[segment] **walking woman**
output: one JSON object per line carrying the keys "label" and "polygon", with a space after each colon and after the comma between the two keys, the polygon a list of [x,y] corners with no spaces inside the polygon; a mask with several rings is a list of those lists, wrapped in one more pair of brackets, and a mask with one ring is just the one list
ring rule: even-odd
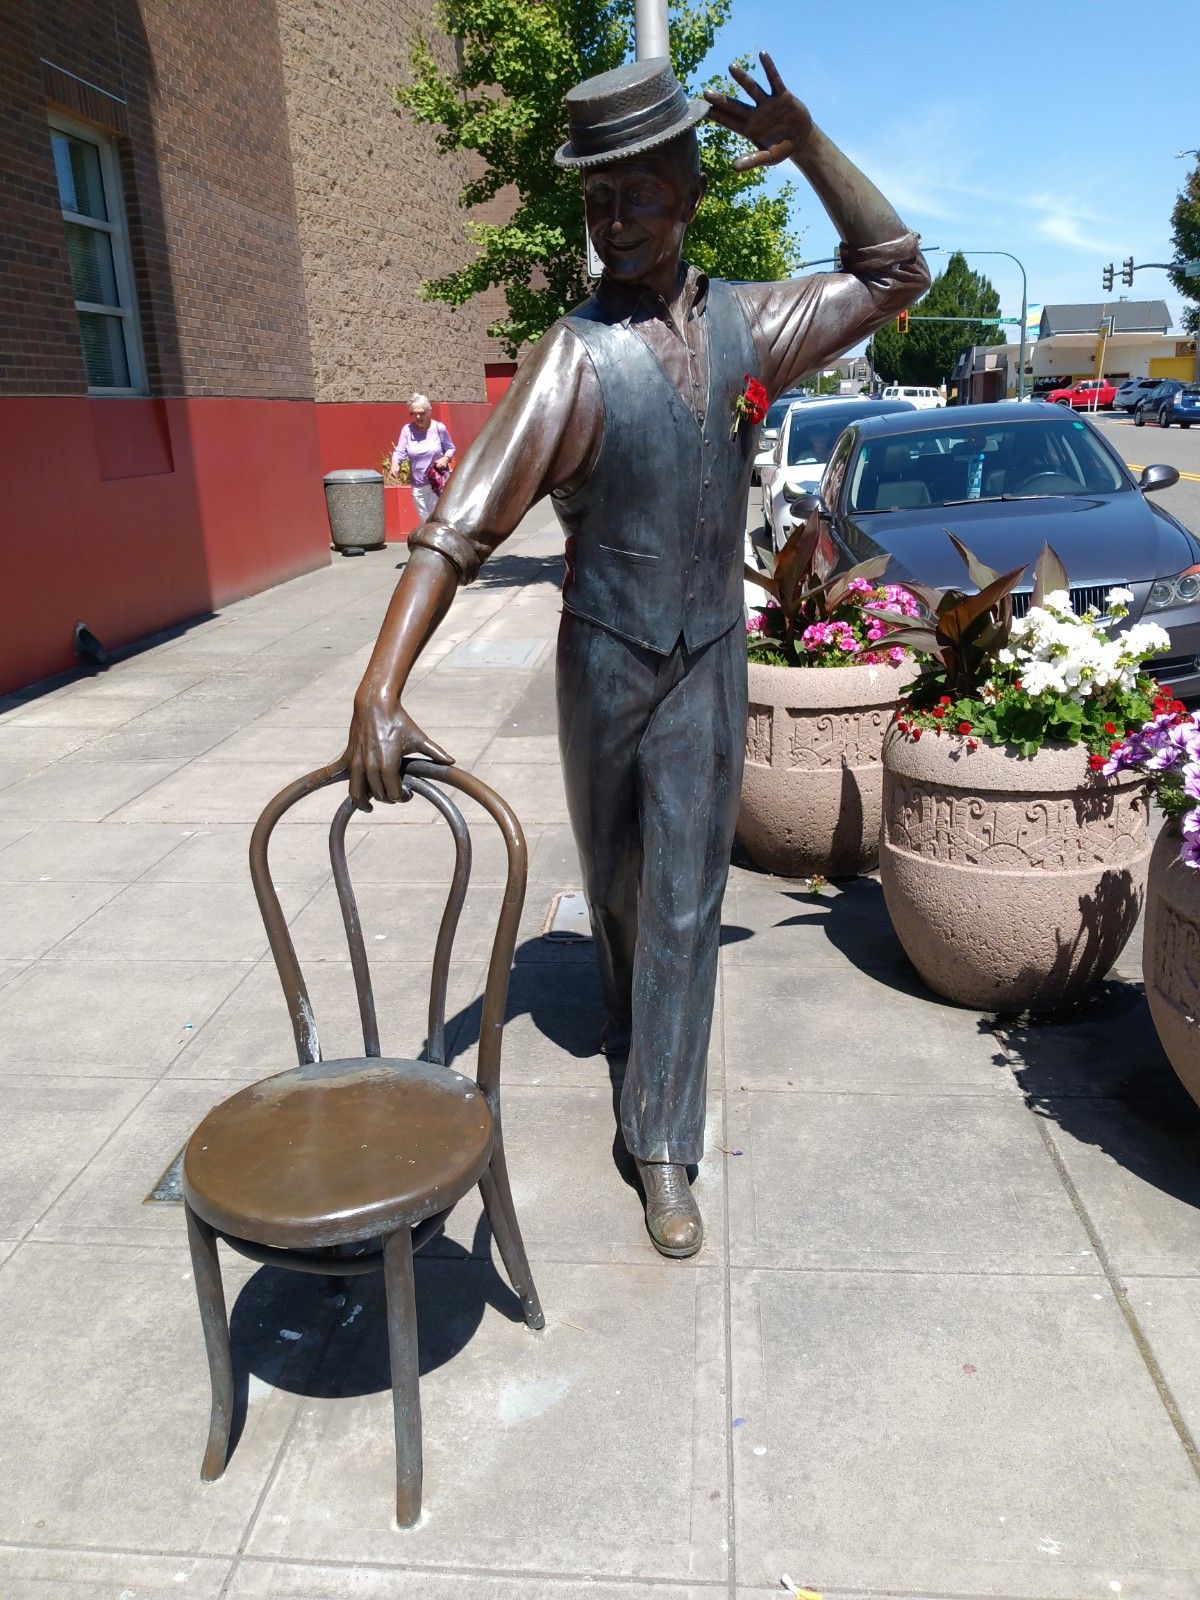
{"label": "walking woman", "polygon": [[429,397],[415,392],[409,402],[410,420],[402,429],[392,454],[390,463],[392,475],[398,475],[403,462],[408,461],[410,469],[409,485],[422,524],[432,515],[437,499],[448,478],[450,466],[457,452],[445,424],[432,420],[432,409]]}

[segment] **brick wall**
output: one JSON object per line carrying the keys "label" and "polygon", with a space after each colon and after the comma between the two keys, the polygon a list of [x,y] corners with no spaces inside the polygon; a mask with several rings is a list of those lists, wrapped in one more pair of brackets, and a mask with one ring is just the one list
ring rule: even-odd
{"label": "brick wall", "polygon": [[46,120],[51,107],[99,125],[116,137],[121,159],[150,392],[171,396],[312,397],[312,377],[275,5],[269,0],[9,0],[0,9],[0,117],[6,136],[5,176],[0,179],[0,390],[21,394],[83,393],[85,388]]}
{"label": "brick wall", "polygon": [[454,60],[451,42],[435,33],[430,5],[402,0],[279,0],[280,28],[316,393],[320,402],[403,402],[414,389],[428,392],[435,402],[483,401],[488,313],[475,301],[458,310],[419,298],[419,285],[468,259],[469,247],[456,197],[466,177],[465,159],[441,156],[431,133],[395,109],[390,90],[405,73],[408,43],[418,30],[424,33],[447,66]]}

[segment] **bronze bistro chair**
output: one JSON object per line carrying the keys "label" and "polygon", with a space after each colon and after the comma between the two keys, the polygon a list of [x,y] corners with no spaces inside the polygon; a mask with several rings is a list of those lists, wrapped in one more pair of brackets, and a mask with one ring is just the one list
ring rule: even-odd
{"label": "bronze bistro chair", "polygon": [[[530,1329],[545,1325],[515,1215],[504,1156],[499,1095],[501,1042],[508,983],[526,885],[527,853],[523,833],[511,809],[479,779],[456,768],[414,759],[404,767],[403,788],[431,803],[448,823],[456,845],[455,873],[435,946],[426,1059],[382,1057],[363,934],[347,867],[344,835],[356,804],[344,798],[330,827],[330,856],[355,978],[364,1044],[363,1057],[322,1060],[310,999],[268,867],[268,841],[279,819],[300,799],[348,777],[340,762],[298,778],[270,802],[255,826],[250,849],[252,879],[291,1017],[300,1065],[249,1086],[211,1110],[186,1145],[183,1170],[185,1211],[211,1379],[212,1419],[200,1477],[208,1482],[221,1476],[227,1460],[234,1392],[230,1342],[217,1247],[218,1239],[257,1262],[336,1277],[384,1271],[397,1459],[397,1520],[411,1527],[421,1514],[422,1463],[413,1252],[440,1228],[456,1202],[478,1182],[494,1237]],[[472,851],[467,823],[443,788],[462,792],[482,806],[499,826],[507,849],[507,880],[484,993],[476,1076],[470,1079],[446,1066],[445,1003],[453,939],[467,891]]]}

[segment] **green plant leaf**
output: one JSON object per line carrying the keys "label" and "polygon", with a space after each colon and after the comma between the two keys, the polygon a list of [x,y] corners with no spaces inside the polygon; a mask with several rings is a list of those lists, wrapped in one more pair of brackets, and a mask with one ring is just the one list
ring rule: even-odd
{"label": "green plant leaf", "polygon": [[1031,605],[1038,607],[1044,606],[1046,594],[1062,590],[1069,590],[1069,581],[1066,569],[1061,559],[1047,542],[1040,553],[1034,568],[1034,579]]}

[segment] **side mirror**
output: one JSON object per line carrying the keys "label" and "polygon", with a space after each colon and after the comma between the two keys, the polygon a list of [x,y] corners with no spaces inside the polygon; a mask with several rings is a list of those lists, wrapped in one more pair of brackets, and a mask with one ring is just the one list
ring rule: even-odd
{"label": "side mirror", "polygon": [[1144,494],[1171,487],[1180,481],[1180,472],[1176,467],[1165,464],[1152,464],[1145,467],[1139,476],[1138,485]]}
{"label": "side mirror", "polygon": [[798,495],[790,493],[785,488],[784,496],[796,522],[802,522],[807,520],[815,510],[824,514],[824,508],[819,496],[808,493]]}

